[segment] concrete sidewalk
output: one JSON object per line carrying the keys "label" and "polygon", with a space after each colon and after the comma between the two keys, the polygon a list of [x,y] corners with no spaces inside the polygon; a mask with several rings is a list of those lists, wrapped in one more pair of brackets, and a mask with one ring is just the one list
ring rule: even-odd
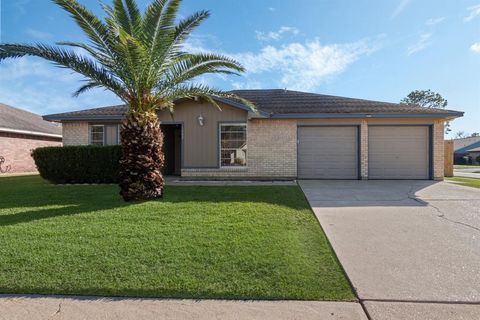
{"label": "concrete sidewalk", "polygon": [[475,178],[480,179],[480,168],[478,168],[474,170],[473,169],[469,169],[457,170],[459,169],[454,170],[454,176],[456,177],[460,177]]}
{"label": "concrete sidewalk", "polygon": [[222,320],[239,320],[243,319],[254,320],[291,320],[295,319],[302,320],[324,319],[339,320],[368,320],[359,303],[350,302],[291,301],[238,301],[216,300],[183,300],[112,298],[52,296],[32,296],[0,295],[0,320],[60,320],[105,320],[109,319],[122,320],[178,319],[187,320],[217,319]]}

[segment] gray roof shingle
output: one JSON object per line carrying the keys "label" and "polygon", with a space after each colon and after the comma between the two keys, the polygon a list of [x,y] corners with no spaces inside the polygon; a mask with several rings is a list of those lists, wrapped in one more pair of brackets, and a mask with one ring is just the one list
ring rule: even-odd
{"label": "gray roof shingle", "polygon": [[445,109],[429,109],[416,106],[394,103],[382,102],[351,98],[287,90],[279,89],[271,89],[269,90],[238,90],[232,91],[240,96],[249,100],[256,104],[260,110],[274,114],[317,113],[414,113],[445,113]]}
{"label": "gray roof shingle", "polygon": [[21,109],[15,108],[5,104],[0,103],[0,130],[5,131],[13,130],[18,131],[24,131],[38,134],[55,135],[61,137],[62,133],[62,130],[60,125],[43,120],[41,116]]}
{"label": "gray roof shingle", "polygon": [[[291,116],[293,117],[307,115],[317,116],[330,114],[334,116],[362,114],[384,114],[385,116],[399,114],[407,114],[412,116],[419,115],[444,116],[459,117],[464,113],[450,110],[430,108],[423,108],[418,106],[341,97],[311,93],[279,89],[262,89],[260,90],[234,90],[232,92],[254,103],[261,114],[271,117]],[[75,120],[84,120],[90,117],[93,119],[121,119],[124,115],[126,111],[126,107],[121,105],[63,113],[45,116],[44,119],[60,121],[66,119]],[[228,103],[238,107],[240,103],[227,99],[218,99],[219,101]]]}

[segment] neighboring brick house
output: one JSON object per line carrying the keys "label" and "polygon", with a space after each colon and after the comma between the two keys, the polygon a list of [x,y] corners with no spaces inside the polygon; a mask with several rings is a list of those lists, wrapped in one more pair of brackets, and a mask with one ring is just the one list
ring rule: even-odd
{"label": "neighboring brick house", "polygon": [[37,170],[34,162],[30,154],[33,149],[45,146],[62,146],[61,125],[53,123],[43,120],[41,116],[36,114],[0,103],[0,155],[5,161],[2,165],[2,169],[9,168],[8,173],[34,172]]}
{"label": "neighboring brick house", "polygon": [[[239,90],[233,92],[253,102],[258,109],[255,113],[236,101],[216,98],[221,110],[204,101],[188,100],[177,100],[173,117],[167,111],[160,111],[159,116],[165,136],[166,174],[174,174],[192,178],[307,179],[443,179],[444,122],[462,116],[463,112],[316,94],[285,90]],[[119,124],[127,111],[126,106],[113,106],[44,116],[45,120],[61,122],[63,126],[64,145],[96,144],[101,145],[119,143]]]}
{"label": "neighboring brick house", "polygon": [[480,158],[480,136],[475,136],[473,137],[469,137],[457,139],[454,139],[454,164],[480,164],[480,161],[476,160]]}

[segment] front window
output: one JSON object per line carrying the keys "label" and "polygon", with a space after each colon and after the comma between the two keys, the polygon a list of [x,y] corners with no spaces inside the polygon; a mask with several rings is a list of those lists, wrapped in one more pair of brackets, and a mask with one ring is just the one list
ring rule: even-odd
{"label": "front window", "polygon": [[119,124],[92,124],[89,129],[90,137],[89,136],[90,145],[97,145],[101,146],[106,145],[115,145],[119,144],[120,139],[119,138]]}
{"label": "front window", "polygon": [[104,134],[105,134],[103,125],[94,125],[90,126],[90,144],[93,145],[98,145],[103,146],[104,144]]}
{"label": "front window", "polygon": [[247,143],[246,136],[246,124],[221,124],[220,129],[220,167],[239,166],[246,166]]}

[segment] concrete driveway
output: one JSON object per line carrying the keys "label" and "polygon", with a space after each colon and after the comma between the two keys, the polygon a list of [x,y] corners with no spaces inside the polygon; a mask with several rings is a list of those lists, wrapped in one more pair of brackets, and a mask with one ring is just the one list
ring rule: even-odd
{"label": "concrete driveway", "polygon": [[299,182],[361,301],[373,319],[480,319],[480,190],[444,182],[422,181],[324,181],[307,180]]}

